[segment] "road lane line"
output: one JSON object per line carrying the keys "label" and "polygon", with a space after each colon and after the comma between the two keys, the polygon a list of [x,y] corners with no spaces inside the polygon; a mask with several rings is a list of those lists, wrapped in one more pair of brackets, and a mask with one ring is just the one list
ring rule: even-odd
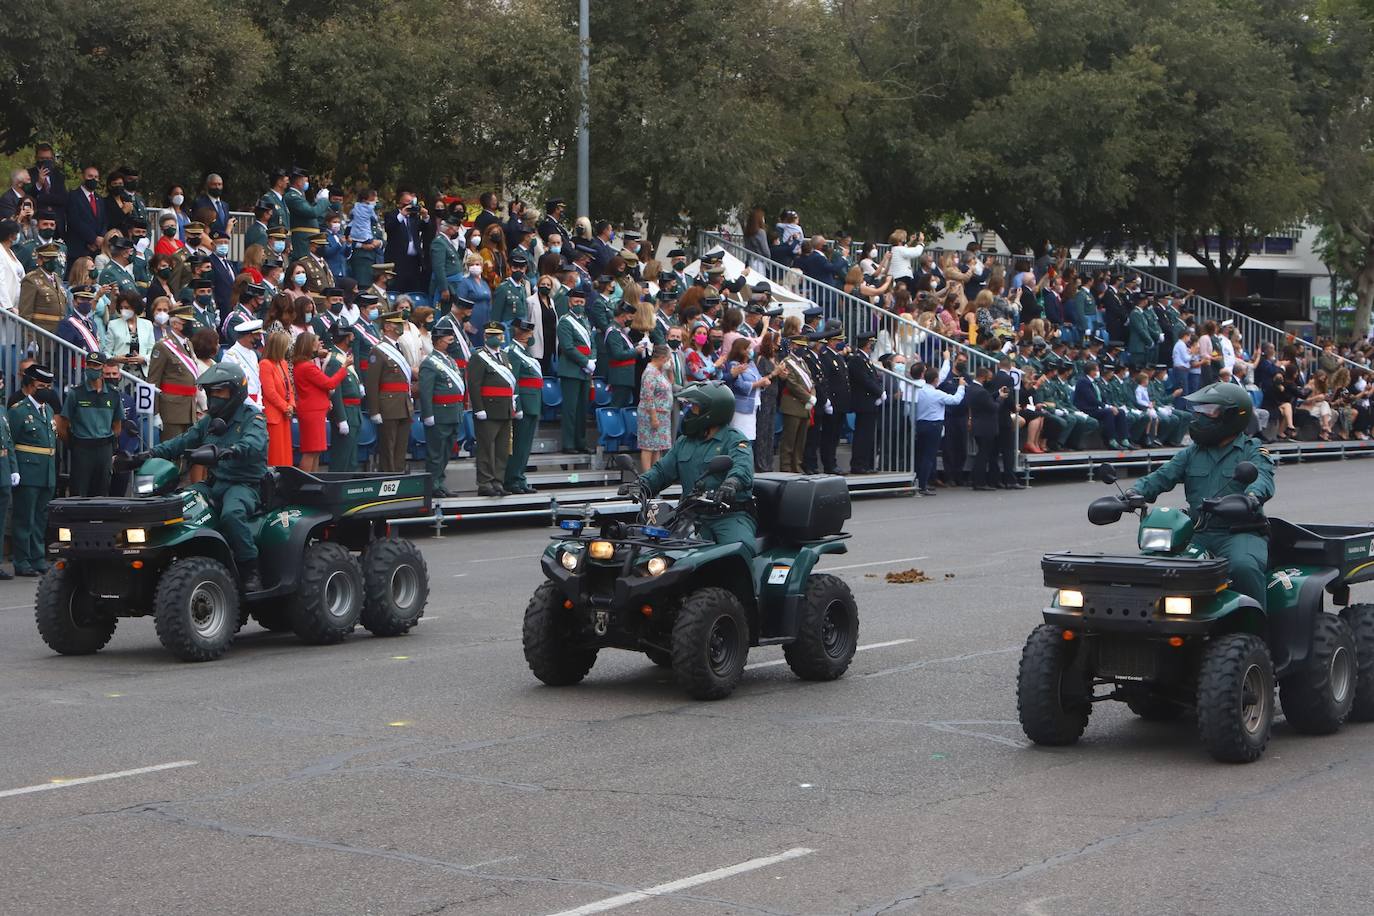
{"label": "road lane line", "polygon": [[[859,646],[855,648],[857,652],[890,647],[915,642],[913,637]],[[744,670],[751,670],[785,664],[785,658],[747,664]]]}
{"label": "road lane line", "polygon": [[34,604],[23,604],[14,606],[0,607],[0,611],[26,609],[33,608]]}
{"label": "road lane line", "polygon": [[585,916],[606,911],[715,881],[763,868],[814,853],[813,849],[798,847],[772,856],[754,859],[741,863],[655,886],[644,890],[626,893],[557,913],[552,916]]}
{"label": "road lane line", "polygon": [[885,565],[929,559],[929,556],[917,556],[913,557],[901,558],[896,559],[855,564],[851,564],[836,566],[827,566],[820,572],[825,572]]}
{"label": "road lane line", "polygon": [[92,783],[140,775],[196,765],[198,761],[182,760],[157,765],[91,776],[67,779],[59,778],[44,784],[0,791],[0,798],[15,796],[71,787]]}

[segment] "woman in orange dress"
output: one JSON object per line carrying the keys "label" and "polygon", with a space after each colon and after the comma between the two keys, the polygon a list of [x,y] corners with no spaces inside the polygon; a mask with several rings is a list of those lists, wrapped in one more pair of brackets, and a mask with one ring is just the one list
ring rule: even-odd
{"label": "woman in orange dress", "polygon": [[269,466],[281,467],[294,465],[291,424],[296,408],[295,387],[287,355],[291,342],[290,334],[282,330],[269,334],[259,366],[262,388],[262,396],[268,431],[268,447],[267,462]]}

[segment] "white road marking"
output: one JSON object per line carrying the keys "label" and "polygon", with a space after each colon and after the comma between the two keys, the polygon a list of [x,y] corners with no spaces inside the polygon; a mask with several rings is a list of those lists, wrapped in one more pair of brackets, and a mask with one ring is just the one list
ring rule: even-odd
{"label": "white road marking", "polygon": [[851,564],[836,566],[827,566],[820,571],[827,572],[841,570],[862,568],[923,560],[928,559],[928,556],[916,556],[914,557],[901,558],[884,561],[879,561],[855,564]]}
{"label": "white road marking", "polygon": [[519,560],[537,558],[542,556],[542,554],[535,554],[533,555],[526,555],[502,557],[473,559],[466,561],[472,563],[480,563],[499,562],[513,560]]}
{"label": "white road marking", "polygon": [[91,776],[66,779],[56,779],[48,783],[32,786],[0,791],[0,798],[15,796],[71,787],[81,785],[196,765],[198,761],[183,760],[151,766]]}
{"label": "white road marking", "polygon": [[[856,652],[889,647],[914,642],[914,638],[905,638],[878,643],[858,646]],[[785,664],[785,658],[747,664],[744,670],[751,670]]]}
{"label": "white road marking", "polygon": [[34,607],[33,603],[13,606],[0,607],[0,611],[12,610],[29,609]]}
{"label": "white road marking", "polygon": [[763,868],[814,853],[813,849],[799,847],[771,856],[753,859],[745,862],[658,885],[644,890],[626,893],[557,913],[552,916],[587,916],[690,888]]}
{"label": "white road marking", "polygon": [[464,577],[468,575],[467,573],[460,573],[452,575],[455,578],[459,578]]}

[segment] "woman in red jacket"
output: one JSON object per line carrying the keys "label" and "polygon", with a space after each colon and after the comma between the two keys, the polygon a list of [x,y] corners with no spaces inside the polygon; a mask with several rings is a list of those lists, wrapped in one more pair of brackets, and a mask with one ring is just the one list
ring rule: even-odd
{"label": "woman in red jacket", "polygon": [[293,370],[297,391],[299,438],[302,471],[313,472],[318,469],[320,453],[327,448],[326,429],[327,417],[330,407],[330,394],[348,374],[353,363],[352,353],[347,354],[341,368],[332,375],[325,375],[315,360],[327,358],[328,353],[314,333],[307,331],[301,333],[296,339],[292,353]]}
{"label": "woman in red jacket", "polygon": [[259,366],[264,409],[268,430],[268,466],[293,466],[293,450],[291,430],[291,420],[296,410],[296,399],[292,374],[286,358],[291,342],[290,335],[282,330],[269,334]]}

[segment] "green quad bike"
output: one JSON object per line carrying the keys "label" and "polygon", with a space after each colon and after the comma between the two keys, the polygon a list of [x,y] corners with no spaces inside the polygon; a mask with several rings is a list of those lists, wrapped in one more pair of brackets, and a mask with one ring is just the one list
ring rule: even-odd
{"label": "green quad bike", "polygon": [[[585,510],[581,515],[559,518],[562,530],[541,557],[547,580],[537,588],[525,612],[523,630],[524,656],[537,679],[551,686],[573,685],[585,678],[603,647],[644,652],[654,664],[671,668],[679,685],[695,699],[712,700],[728,697],[739,683],[750,646],[782,645],[787,664],[800,678],[820,681],[837,679],[846,672],[858,644],[857,605],[847,584],[835,576],[811,572],[823,554],[847,552],[842,526],[851,511],[845,479],[831,476],[758,475],[752,483],[760,530],[752,554],[738,542],[717,544],[697,536],[695,520],[720,509],[713,492],[695,491],[683,495],[675,509],[651,499]],[[729,456],[716,456],[709,467],[714,475],[729,470]],[[620,469],[634,472],[627,458]],[[599,524],[599,535],[585,530]]]}
{"label": "green quad bike", "polygon": [[[1056,594],[1023,649],[1018,678],[1018,710],[1024,733],[1038,745],[1074,744],[1085,730],[1094,702],[1121,700],[1140,718],[1167,722],[1194,710],[1201,740],[1216,760],[1249,763],[1261,757],[1271,733],[1276,680],[1286,720],[1298,733],[1333,734],[1348,720],[1374,721],[1374,604],[1350,604],[1350,585],[1374,579],[1374,527],[1296,524],[1255,514],[1240,493],[1204,501],[1197,516],[1164,506],[1147,510],[1144,499],[1124,493],[1097,499],[1089,506],[1088,519],[1096,525],[1114,524],[1126,511],[1140,512],[1139,556],[1051,553],[1041,559],[1045,582]],[[1214,524],[1236,530],[1270,531],[1267,608],[1228,588],[1228,560],[1213,557],[1190,542],[1194,533]],[[1233,475],[1244,486],[1258,477],[1255,465],[1241,461]],[[1096,475],[1112,485],[1118,479],[1114,467],[1099,465]],[[1327,610],[1325,596],[1343,610]]]}
{"label": "green quad bike", "polygon": [[[346,638],[359,622],[376,636],[402,636],[419,622],[428,597],[427,567],[419,549],[410,541],[390,535],[387,519],[430,513],[433,481],[421,474],[309,473],[290,467],[270,469],[260,484],[261,513],[250,521],[260,553],[263,591],[243,595],[230,549],[216,526],[217,514],[196,488],[178,489],[179,472],[176,463],[154,457],[144,462],[134,476],[132,497],[61,498],[50,502],[48,542],[52,563],[38,586],[35,611],[38,630],[50,649],[65,655],[93,654],[108,644],[120,617],[154,616],[159,641],[174,655],[185,661],[208,661],[222,656],[250,615],[270,631],[292,630],[308,644],[333,644]],[[214,445],[189,452],[192,463],[214,464]]]}

